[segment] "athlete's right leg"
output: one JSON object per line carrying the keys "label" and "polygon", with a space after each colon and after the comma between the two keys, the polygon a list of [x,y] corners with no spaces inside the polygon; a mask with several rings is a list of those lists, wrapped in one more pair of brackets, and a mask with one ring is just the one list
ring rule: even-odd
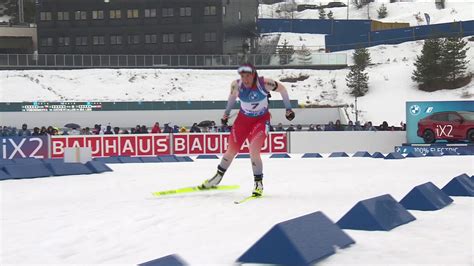
{"label": "athlete's right leg", "polygon": [[233,160],[240,150],[241,147],[250,132],[249,126],[241,120],[237,122],[239,123],[234,123],[231,133],[228,140],[228,149],[224,154],[219,166],[224,169],[228,169],[230,166]]}
{"label": "athlete's right leg", "polygon": [[[202,185],[202,188],[209,188],[217,186],[221,181],[227,170],[230,166],[234,158],[239,151],[239,149],[236,149],[236,144],[230,144],[229,142],[229,147],[225,154],[224,154],[222,159],[219,165],[218,165],[216,174],[210,179],[206,180]],[[231,137],[232,139],[232,133],[231,135],[230,139]]]}
{"label": "athlete's right leg", "polygon": [[240,150],[240,148],[249,134],[252,127],[252,125],[248,123],[252,122],[249,118],[244,115],[239,113],[233,125],[231,133],[229,137],[228,144],[228,148],[223,157],[219,165],[218,165],[216,174],[212,178],[205,181],[201,186],[203,188],[208,188],[216,186],[220,183],[225,173],[230,166],[233,160],[237,154]]}

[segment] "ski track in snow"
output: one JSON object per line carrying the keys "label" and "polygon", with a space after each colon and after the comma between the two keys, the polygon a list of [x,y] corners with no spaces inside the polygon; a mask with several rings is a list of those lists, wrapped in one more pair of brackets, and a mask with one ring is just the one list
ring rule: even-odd
{"label": "ski track in snow", "polygon": [[[218,160],[201,160],[191,163],[131,164],[111,165],[115,172],[96,175],[56,177],[38,179],[2,181],[0,185],[2,216],[2,244],[0,265],[17,264],[137,264],[171,254],[176,253],[192,265],[230,265],[276,223],[320,210],[335,222],[358,201],[388,193],[399,200],[415,186],[430,181],[441,188],[453,177],[465,172],[470,175],[474,174],[474,156],[456,156],[389,160],[365,158],[285,159],[269,159],[265,155],[265,198],[239,205],[232,202],[249,194],[253,185],[250,163],[245,159],[236,160],[226,175],[223,184],[241,184],[241,190],[224,192],[216,191],[152,199],[150,192],[195,185],[213,173]],[[323,261],[320,265],[347,264],[410,264],[473,265],[473,230],[474,198],[454,197],[454,203],[446,208],[435,212],[412,211],[416,221],[387,232],[346,231],[358,243]]]}

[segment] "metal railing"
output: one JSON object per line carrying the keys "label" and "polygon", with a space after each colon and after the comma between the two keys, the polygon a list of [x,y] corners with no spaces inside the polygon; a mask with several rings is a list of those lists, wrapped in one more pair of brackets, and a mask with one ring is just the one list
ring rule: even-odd
{"label": "metal railing", "polygon": [[243,62],[249,62],[260,67],[271,67],[275,68],[286,67],[305,67],[326,66],[328,67],[347,66],[347,53],[312,53],[308,55],[302,56],[295,54],[291,56],[286,55],[270,54],[230,55],[97,55],[75,54],[0,54],[0,67],[7,68],[91,68],[129,67],[176,68],[219,68],[234,67],[239,65]]}

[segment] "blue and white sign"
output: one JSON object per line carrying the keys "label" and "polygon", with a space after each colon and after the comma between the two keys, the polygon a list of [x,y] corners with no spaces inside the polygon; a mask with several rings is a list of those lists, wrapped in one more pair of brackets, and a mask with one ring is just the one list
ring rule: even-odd
{"label": "blue and white sign", "polygon": [[[417,136],[418,124],[420,120],[429,116],[435,113],[441,112],[452,111],[469,111],[474,112],[474,101],[425,101],[421,102],[406,102],[406,118],[407,144],[420,144],[424,143],[423,139]],[[446,141],[438,141],[442,142],[446,143]]]}
{"label": "blue and white sign", "polygon": [[474,155],[474,145],[470,144],[422,144],[418,145],[410,145],[396,146],[395,151],[403,154],[407,154],[411,152],[419,152],[425,155],[430,152],[439,152],[444,153],[448,151],[459,153],[465,153]]}
{"label": "blue and white sign", "polygon": [[0,159],[7,159],[28,158],[32,158],[41,159],[48,158],[49,154],[49,138],[44,136],[38,136],[34,137],[8,137],[0,138]]}

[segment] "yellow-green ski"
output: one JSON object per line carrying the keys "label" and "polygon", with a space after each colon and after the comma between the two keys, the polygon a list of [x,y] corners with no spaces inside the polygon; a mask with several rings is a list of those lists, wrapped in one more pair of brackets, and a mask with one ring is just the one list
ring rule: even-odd
{"label": "yellow-green ski", "polygon": [[238,201],[234,201],[235,204],[241,204],[247,202],[251,200],[262,198],[264,196],[257,196],[251,195],[253,196],[249,196],[243,199]]}
{"label": "yellow-green ski", "polygon": [[205,189],[203,189],[197,186],[192,187],[188,187],[171,190],[164,191],[152,192],[152,195],[156,197],[157,197],[180,194],[184,194],[196,192],[213,191],[218,191],[233,190],[238,189],[241,187],[238,185],[221,185],[216,187]]}

